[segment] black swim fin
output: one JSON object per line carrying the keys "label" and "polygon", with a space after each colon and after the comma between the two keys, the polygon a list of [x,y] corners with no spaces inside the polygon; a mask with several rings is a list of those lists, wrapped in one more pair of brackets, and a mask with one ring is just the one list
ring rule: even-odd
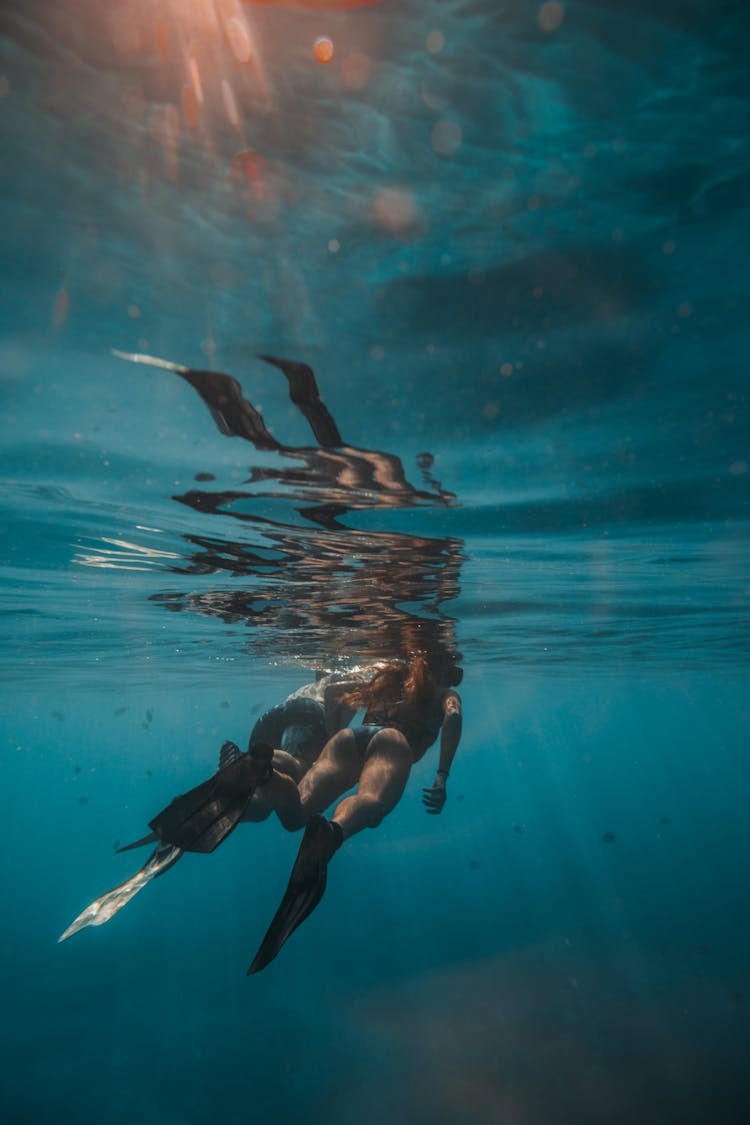
{"label": "black swim fin", "polygon": [[229,741],[225,741],[222,745],[219,756],[218,765],[217,769],[221,770],[240,758],[243,752],[239,748],[236,743]]}
{"label": "black swim fin", "polygon": [[160,840],[186,851],[210,853],[231,833],[240,821],[257,786],[269,779],[272,771],[272,748],[263,744],[257,744],[222,767],[207,781],[175,799],[150,822],[149,826]]}
{"label": "black swim fin", "polygon": [[286,941],[298,926],[310,915],[322,898],[326,887],[328,862],[343,841],[343,834],[339,824],[317,814],[308,822],[285,894],[273,920],[247,973],[251,975],[265,968],[276,956]]}

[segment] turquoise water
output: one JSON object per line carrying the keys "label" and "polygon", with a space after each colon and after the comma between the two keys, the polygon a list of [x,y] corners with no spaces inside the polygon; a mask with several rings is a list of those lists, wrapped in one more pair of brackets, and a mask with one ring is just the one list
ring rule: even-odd
{"label": "turquoise water", "polygon": [[[657,0],[531,5],[462,0],[375,4],[336,13],[229,3],[33,3],[0,9],[2,540],[0,723],[5,811],[0,1112],[6,1122],[282,1122],[520,1125],[745,1121],[748,1018],[748,596],[747,151],[749,18],[743,4]],[[241,826],[213,857],[188,856],[105,926],[56,942],[87,901],[133,873],[138,861],[112,847],[139,835],[161,806],[211,773],[224,738],[244,745],[255,717],[323,669],[404,652],[415,636],[463,655],[464,734],[441,817],[425,817],[419,794],[435,771],[435,751],[415,767],[402,802],[377,830],[355,837],[332,861],[325,900],[263,974],[244,976],[285,886],[299,841],[274,821]],[[170,370],[122,361],[113,349],[232,375],[269,430],[266,445],[222,432],[200,387]],[[308,362],[344,442],[337,455],[321,449],[280,372],[259,353]],[[316,62],[312,45],[323,34],[335,45],[330,64]]]}

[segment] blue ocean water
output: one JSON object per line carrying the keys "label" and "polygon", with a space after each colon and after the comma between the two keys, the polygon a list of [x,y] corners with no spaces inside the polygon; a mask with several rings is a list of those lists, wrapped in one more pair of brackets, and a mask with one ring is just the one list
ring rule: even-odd
{"label": "blue ocean water", "polygon": [[[386,1],[343,10],[336,3],[248,4],[227,0],[29,0],[0,8],[0,358],[3,634],[0,715],[4,809],[0,1113],[4,1122],[283,1122],[519,1125],[744,1121],[748,1113],[748,654],[748,243],[750,18],[745,4],[728,0]],[[57,937],[93,897],[132,874],[139,853],[114,854],[169,800],[209,775],[225,737],[244,745],[255,717],[322,670],[403,653],[418,637],[462,655],[464,730],[441,817],[426,817],[419,797],[437,765],[434,750],[414,768],[404,798],[377,830],[356,836],[332,861],[326,898],[263,974],[244,976],[287,881],[299,841],[274,820],[240,827],[212,857],[188,856],[107,924],[57,945]],[[259,355],[309,363],[343,443],[317,443],[280,370]],[[226,413],[243,402],[243,426],[261,410],[267,439],[252,441]],[[204,376],[124,361],[112,351],[160,357]],[[314,55],[321,35],[334,47],[327,65]]]}

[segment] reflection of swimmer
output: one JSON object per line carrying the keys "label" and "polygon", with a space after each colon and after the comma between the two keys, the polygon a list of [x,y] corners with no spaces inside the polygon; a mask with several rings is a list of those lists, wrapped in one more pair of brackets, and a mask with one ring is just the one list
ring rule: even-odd
{"label": "reflection of swimmer", "polygon": [[[422,791],[427,813],[440,814],[446,799],[446,781],[461,737],[461,697],[452,689],[460,683],[462,672],[451,662],[417,654],[409,664],[394,663],[378,670],[368,683],[357,688],[346,697],[347,704],[366,709],[363,726],[342,730],[332,737],[298,786],[303,816],[307,826],[283,901],[248,972],[253,974],[266,966],[277,954],[285,941],[321,900],[325,887],[328,862],[344,841],[365,828],[376,828],[402,797],[412,766],[440,736],[440,757],[433,785]],[[322,814],[327,807],[355,785],[358,791],[339,803],[329,821]]]}
{"label": "reflection of swimmer", "polygon": [[[173,373],[196,391],[223,435],[244,440],[259,450],[277,455],[250,469],[249,488],[218,489],[192,488],[172,499],[205,515],[218,515],[243,527],[243,536],[229,539],[208,532],[183,534],[191,553],[162,568],[180,576],[226,572],[251,582],[222,583],[221,587],[159,591],[150,597],[172,612],[187,611],[216,616],[228,623],[242,622],[253,630],[252,646],[275,655],[317,662],[390,660],[397,652],[454,647],[453,622],[443,614],[442,604],[457,597],[463,543],[448,537],[433,538],[379,530],[366,532],[345,527],[340,521],[345,511],[426,506],[452,507],[456,498],[431,475],[434,457],[423,451],[417,459],[421,474],[421,488],[410,483],[399,456],[347,444],[320,393],[314,371],[306,364],[265,354],[258,357],[283,374],[291,401],[307,422],[318,446],[283,446],[271,432],[237,380],[223,373],[196,370],[152,357],[117,352],[123,358]],[[262,496],[292,501],[305,522],[300,525],[259,515],[253,501]],[[417,645],[403,644],[402,634],[411,622],[433,635]],[[415,618],[413,606],[423,607]]]}
{"label": "reflection of swimmer", "polygon": [[319,755],[327,740],[353,717],[354,711],[343,698],[363,680],[361,673],[327,674],[293,693],[283,703],[266,712],[256,723],[250,735],[248,751],[243,754],[233,742],[223,743],[216,774],[174,801],[150,822],[152,833],[117,850],[124,851],[150,843],[157,843],[152,855],[133,877],[93,901],[62,934],[60,942],[89,925],[100,925],[109,920],[152,880],[173,866],[185,851],[211,853],[243,821],[261,821],[275,812],[283,826],[292,831],[302,826],[298,783]]}
{"label": "reflection of swimmer", "polygon": [[[345,443],[331,414],[321,398],[313,369],[307,364],[263,354],[259,358],[281,370],[288,382],[290,399],[306,419],[318,443],[318,447],[292,447],[279,442],[269,431],[261,414],[243,394],[241,385],[234,377],[221,373],[194,369],[157,357],[114,350],[113,354],[125,360],[174,372],[194,387],[209,410],[220,432],[227,436],[244,438],[260,451],[274,451],[291,460],[304,462],[304,474],[297,468],[254,468],[251,477],[252,482],[268,480],[290,485],[298,490],[299,498],[320,499],[322,488],[326,507],[335,506],[345,511],[351,508],[410,507],[421,503],[451,505],[455,498],[430,479],[431,492],[415,488],[406,478],[400,458],[392,454],[350,446]],[[314,508],[306,512],[313,519]]]}

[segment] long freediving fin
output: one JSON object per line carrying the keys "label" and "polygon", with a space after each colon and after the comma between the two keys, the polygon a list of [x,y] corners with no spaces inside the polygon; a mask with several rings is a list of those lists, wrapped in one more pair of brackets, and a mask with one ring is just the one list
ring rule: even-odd
{"label": "long freediving fin", "polygon": [[294,931],[313,911],[323,896],[326,887],[328,862],[343,840],[340,825],[321,816],[314,816],[307,825],[285,894],[254,959],[246,974],[254,974],[266,967],[277,955],[284,944]]}
{"label": "long freediving fin", "polygon": [[182,854],[182,850],[169,844],[159,843],[147,861],[132,877],[96,899],[84,909],[60,936],[58,942],[64,941],[80,930],[91,925],[99,926],[110,920],[118,912],[141,890],[154,878],[158,877],[175,864]]}
{"label": "long freediving fin", "polygon": [[205,782],[177,797],[148,824],[159,839],[187,851],[210,853],[231,833],[240,821],[257,786],[269,778],[272,771],[273,749],[265,744],[256,744],[248,753],[242,754],[230,761]]}

